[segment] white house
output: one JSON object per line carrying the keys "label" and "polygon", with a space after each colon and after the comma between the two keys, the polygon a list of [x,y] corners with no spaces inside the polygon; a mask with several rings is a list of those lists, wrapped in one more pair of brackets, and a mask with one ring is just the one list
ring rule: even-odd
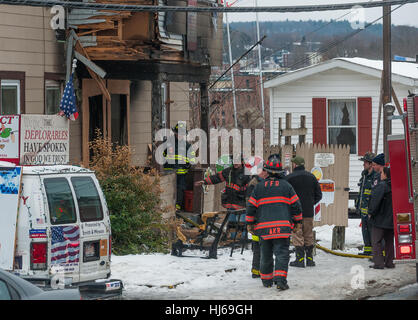
{"label": "white house", "polygon": [[[370,60],[362,58],[336,58],[322,63],[284,74],[266,82],[264,87],[269,88],[270,100],[270,140],[273,145],[278,143],[279,118],[285,119],[285,113],[292,113],[292,129],[300,126],[300,115],[306,115],[306,126],[308,130],[306,138],[307,143],[333,144],[342,143],[351,145],[350,166],[350,192],[358,192],[357,184],[363,170],[362,162],[358,160],[365,152],[374,150],[377,128],[381,78],[383,65],[382,61]],[[392,62],[392,85],[401,106],[409,91],[413,92],[418,90],[418,64],[406,62]],[[403,126],[401,120],[394,120],[392,124],[392,133],[403,133]],[[383,125],[381,121],[378,148],[378,153],[383,152]],[[298,143],[298,137],[292,137],[292,144]]]}

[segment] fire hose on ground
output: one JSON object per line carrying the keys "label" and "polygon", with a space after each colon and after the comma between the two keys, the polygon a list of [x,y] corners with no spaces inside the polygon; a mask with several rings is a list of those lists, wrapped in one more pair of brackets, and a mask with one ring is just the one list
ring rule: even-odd
{"label": "fire hose on ground", "polygon": [[316,244],[316,248],[320,249],[328,253],[333,254],[339,256],[355,258],[371,258],[371,256],[364,255],[352,254],[337,252],[327,248],[320,246],[322,245]]}

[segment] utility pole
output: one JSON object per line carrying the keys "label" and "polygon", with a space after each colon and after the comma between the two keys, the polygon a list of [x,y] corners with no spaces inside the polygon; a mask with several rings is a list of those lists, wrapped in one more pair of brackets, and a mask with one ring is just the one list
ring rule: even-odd
{"label": "utility pole", "polygon": [[[264,111],[265,113],[264,100],[263,80],[262,67],[261,47],[260,38],[260,30],[259,25],[258,12],[256,12],[257,35],[257,41],[259,42],[258,47],[259,68],[260,84],[260,89],[261,105],[262,109],[263,125],[263,129],[265,129],[265,116]],[[259,1],[255,0],[255,7],[258,7],[258,2]]]}
{"label": "utility pole", "polygon": [[[233,98],[234,116],[234,120],[235,128],[238,128],[237,117],[236,100],[235,89],[234,76],[234,72],[233,68],[231,68],[231,78],[232,90]],[[228,15],[229,14],[225,13],[227,30],[228,41],[229,53],[230,65],[232,66],[233,64],[232,52],[231,47],[230,32],[229,28]],[[227,7],[227,0],[224,0],[224,7]]]}
{"label": "utility pole", "polygon": [[[385,156],[385,161],[389,163],[389,156],[387,138],[392,132],[392,125],[390,120],[388,120],[388,114],[384,106],[392,101],[392,95],[391,91],[392,87],[391,74],[391,64],[392,60],[391,53],[391,5],[384,5],[383,8],[383,92],[382,96],[383,112],[383,149]],[[384,0],[382,1],[386,2],[389,0]]]}

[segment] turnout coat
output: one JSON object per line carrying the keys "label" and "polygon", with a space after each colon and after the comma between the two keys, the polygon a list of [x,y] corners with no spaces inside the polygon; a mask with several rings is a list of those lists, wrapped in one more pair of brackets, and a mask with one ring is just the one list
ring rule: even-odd
{"label": "turnout coat", "polygon": [[302,207],[298,196],[290,184],[281,177],[270,177],[258,183],[248,201],[247,206],[246,222],[249,224],[255,224],[254,230],[256,235],[261,237],[264,240],[268,240],[280,238],[289,238],[291,234],[294,224],[302,222]]}
{"label": "turnout coat", "polygon": [[251,176],[245,174],[243,165],[241,168],[234,168],[234,166],[231,166],[211,176],[207,177],[203,182],[207,185],[211,185],[226,182],[225,190],[223,193],[221,198],[222,206],[228,209],[233,210],[240,210],[246,208],[246,198],[247,186],[251,179]]}
{"label": "turnout coat", "polygon": [[356,201],[355,206],[356,204],[356,209],[363,215],[367,215],[368,213],[368,209],[373,183],[377,178],[377,174],[373,169],[370,173],[366,170],[363,170],[360,181],[359,182],[359,195]]}
{"label": "turnout coat", "polygon": [[[192,164],[195,164],[196,161],[195,156],[195,151],[191,149],[191,144],[185,141],[181,141],[177,138],[175,138],[174,141],[168,140],[167,144],[167,148],[163,154],[163,155],[167,161],[164,165],[164,171],[168,171],[175,170],[177,175],[182,175],[187,174]],[[190,149],[190,157],[187,156]]]}

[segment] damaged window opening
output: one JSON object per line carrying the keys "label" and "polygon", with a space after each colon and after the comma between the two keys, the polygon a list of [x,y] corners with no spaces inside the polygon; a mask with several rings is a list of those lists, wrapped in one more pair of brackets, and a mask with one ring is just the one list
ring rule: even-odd
{"label": "damaged window opening", "polygon": [[127,129],[127,95],[111,94],[111,134],[112,138],[111,140],[114,145],[120,145],[120,146],[128,144]]}

